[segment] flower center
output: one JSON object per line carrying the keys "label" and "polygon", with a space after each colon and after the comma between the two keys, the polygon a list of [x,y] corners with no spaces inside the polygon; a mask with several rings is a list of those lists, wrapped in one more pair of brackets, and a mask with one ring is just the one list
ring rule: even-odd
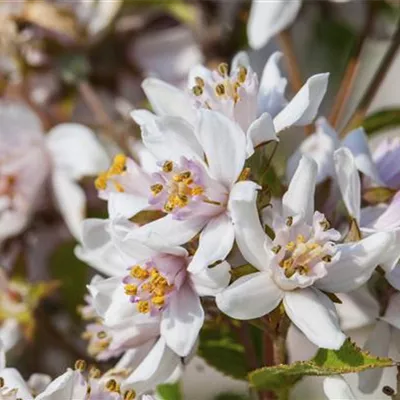
{"label": "flower center", "polygon": [[245,67],[241,66],[230,75],[229,77],[228,72],[229,69],[227,64],[223,63],[218,66],[211,81],[205,82],[203,78],[199,77],[195,78],[196,85],[192,86],[192,93],[201,104],[205,108],[213,109],[216,108],[213,100],[226,100],[231,99],[235,104],[241,99],[238,93],[238,89],[246,82],[248,72]]}
{"label": "flower center", "polygon": [[114,158],[113,163],[107,171],[103,172],[99,175],[95,181],[95,186],[97,190],[106,190],[109,183],[112,183],[116,191],[120,192],[124,192],[124,188],[115,178],[123,174],[126,170],[126,165],[127,157],[123,154],[117,154]]}
{"label": "flower center", "polygon": [[158,270],[153,262],[148,262],[143,266],[139,265],[135,265],[130,268],[129,275],[123,279],[125,293],[130,297],[131,302],[135,303],[139,312],[145,314],[159,312],[166,306],[168,300],[168,296],[174,291],[174,284],[169,283],[168,279]]}

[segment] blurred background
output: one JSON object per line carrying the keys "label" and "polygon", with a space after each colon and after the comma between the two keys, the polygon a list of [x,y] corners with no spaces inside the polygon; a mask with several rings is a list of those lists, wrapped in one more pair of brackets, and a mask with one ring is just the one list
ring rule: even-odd
{"label": "blurred background", "polygon": [[[69,222],[63,218],[62,207],[54,199],[48,178],[31,200],[35,205],[22,229],[7,232],[13,221],[1,221],[4,216],[1,202],[12,184],[3,182],[6,172],[2,167],[7,139],[15,135],[14,130],[30,135],[30,128],[43,136],[59,123],[72,122],[82,124],[92,129],[109,159],[120,150],[140,157],[140,132],[129,116],[131,109],[148,107],[140,85],[144,77],[155,76],[181,88],[187,88],[187,76],[193,65],[204,64],[211,67],[230,60],[240,50],[248,50],[253,69],[260,74],[268,57],[286,44],[279,38],[273,38],[260,49],[249,49],[246,27],[253,3],[243,0],[176,0],[172,1],[132,0],[1,0],[0,8],[0,232],[0,264],[12,279],[3,278],[3,293],[0,297],[0,338],[13,338],[7,360],[9,365],[16,365],[27,377],[33,372],[42,372],[58,375],[80,358],[91,361],[86,352],[87,342],[80,337],[86,328],[79,311],[84,299],[87,284],[95,272],[74,255],[80,238],[72,236]],[[361,36],[364,40],[359,52],[357,77],[345,108],[341,110],[338,126],[344,126],[359,104],[392,42],[399,11],[399,1],[321,1],[304,0],[296,20],[287,30],[303,82],[313,73],[331,72],[329,88],[320,115],[329,115],[349,62],[354,56]],[[381,134],[400,135],[400,55],[395,53],[370,104],[364,122],[368,133],[375,135],[372,144]],[[189,365],[182,380],[183,398],[193,400],[239,399],[246,395],[246,384],[219,373],[197,356]],[[94,182],[95,176],[79,176],[78,183],[86,198],[86,217],[105,217],[107,213],[105,202],[97,198]],[[288,130],[283,133],[275,167],[283,176],[286,160],[304,137],[304,131]],[[293,398],[324,398],[318,379],[305,379]],[[2,123],[3,110],[7,104],[23,104],[35,116],[31,122],[23,108],[15,119],[21,124],[9,125]],[[312,355],[313,349],[297,349],[293,346],[293,360]],[[226,355],[239,364],[244,356],[239,348]],[[394,373],[388,371],[388,383],[394,386]],[[20,143],[13,142],[12,149],[24,150]],[[386,398],[383,394],[360,398]],[[26,149],[28,153],[33,145],[29,144]]]}

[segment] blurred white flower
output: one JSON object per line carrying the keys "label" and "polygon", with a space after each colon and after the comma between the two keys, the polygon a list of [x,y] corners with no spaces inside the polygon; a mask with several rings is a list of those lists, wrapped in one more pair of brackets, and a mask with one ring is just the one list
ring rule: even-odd
{"label": "blurred white flower", "polygon": [[28,107],[20,103],[1,101],[0,106],[0,117],[2,122],[0,130],[0,243],[9,237],[16,235],[24,230],[37,208],[45,199],[45,185],[47,178],[51,180],[55,201],[71,232],[78,239],[80,235],[80,226],[85,214],[85,194],[77,182],[85,176],[97,175],[101,171],[105,169],[108,163],[108,157],[91,130],[81,125],[71,123],[59,125],[53,128],[45,135],[40,120]]}
{"label": "blurred white flower", "polygon": [[297,170],[282,201],[283,205],[282,213],[275,216],[272,227],[276,236],[272,241],[264,232],[259,220],[256,203],[258,185],[251,182],[240,182],[230,196],[230,205],[238,246],[246,260],[260,271],[240,278],[215,297],[219,308],[231,317],[239,319],[253,319],[267,314],[279,305],[282,300],[287,314],[294,324],[305,334],[308,339],[320,347],[336,349],[340,348],[346,338],[339,327],[339,321],[333,302],[322,292],[350,292],[363,285],[370,277],[375,268],[385,256],[383,252],[388,251],[395,240],[395,235],[389,232],[377,233],[361,241],[341,244],[334,243],[340,239],[340,233],[330,227],[323,214],[314,211],[314,198],[317,173],[317,164],[311,159],[305,157],[301,160]]}
{"label": "blurred white flower", "polygon": [[326,395],[329,400],[356,400],[356,398],[351,390],[350,386],[347,383],[342,376],[338,375],[339,376],[331,376],[324,379],[323,385],[324,391]]}

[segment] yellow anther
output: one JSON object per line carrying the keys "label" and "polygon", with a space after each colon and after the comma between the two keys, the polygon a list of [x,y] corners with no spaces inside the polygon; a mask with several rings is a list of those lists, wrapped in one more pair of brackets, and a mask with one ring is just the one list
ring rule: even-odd
{"label": "yellow anther", "polygon": [[136,265],[131,268],[130,273],[131,276],[137,279],[143,280],[148,278],[149,276],[149,272],[138,265]]}
{"label": "yellow anther", "polygon": [[325,219],[320,222],[320,226],[322,227],[323,231],[327,231],[330,227],[330,225],[329,221],[328,221]]}
{"label": "yellow anther", "polygon": [[100,378],[101,374],[101,371],[97,368],[93,366],[92,366],[89,371],[89,377],[96,379]]}
{"label": "yellow anther", "polygon": [[223,77],[225,77],[227,76],[229,71],[229,67],[227,63],[220,63],[217,68],[218,73]]}
{"label": "yellow anther", "polygon": [[97,337],[100,339],[105,339],[107,337],[107,333],[105,331],[101,331],[97,333]]}
{"label": "yellow anther", "polygon": [[97,190],[105,190],[107,186],[108,174],[107,172],[102,172],[104,173],[99,174],[94,183]]}
{"label": "yellow anther", "polygon": [[140,313],[145,314],[149,313],[150,310],[150,306],[148,301],[142,301],[144,300],[137,302],[137,308]]}
{"label": "yellow anther", "polygon": [[283,268],[286,269],[290,268],[293,264],[293,259],[291,258],[287,258],[289,259],[284,260],[282,264]]}
{"label": "yellow anther", "polygon": [[109,170],[109,174],[112,175],[120,175],[125,170],[127,157],[123,154],[117,154],[114,158],[113,163]]}
{"label": "yellow anther", "polygon": [[296,269],[301,275],[305,275],[305,274],[309,273],[310,269],[307,265],[300,265],[296,267]]}
{"label": "yellow anther", "polygon": [[313,250],[317,249],[321,247],[319,244],[315,243],[307,243],[306,246],[307,250]]}
{"label": "yellow anther", "polygon": [[153,296],[151,300],[154,305],[159,306],[163,306],[165,303],[165,297],[163,296]]}
{"label": "yellow anther", "polygon": [[171,172],[173,169],[173,162],[171,161],[165,161],[162,167],[162,170],[165,172]]}
{"label": "yellow anther", "polygon": [[154,196],[158,195],[163,189],[163,185],[161,184],[155,184],[150,187],[151,191]]}
{"label": "yellow anther", "polygon": [[115,379],[111,379],[107,381],[105,385],[105,388],[111,392],[119,392],[119,385]]}
{"label": "yellow anther", "polygon": [[328,255],[326,255],[323,257],[322,258],[323,261],[328,263],[332,261],[332,256]]}
{"label": "yellow anther", "polygon": [[117,192],[122,193],[125,191],[124,187],[119,183],[118,182],[114,182],[114,185],[117,191]]}
{"label": "yellow anther", "polygon": [[198,97],[199,95],[200,97],[203,93],[203,87],[202,87],[198,85],[194,86],[193,85],[192,90],[193,94]]}
{"label": "yellow anther", "polygon": [[185,206],[189,203],[189,199],[187,195],[182,194],[178,194],[180,195],[177,195],[178,202],[178,206],[180,207],[184,207]]}
{"label": "yellow anther", "polygon": [[129,296],[135,296],[137,293],[137,286],[132,284],[126,284],[124,287],[125,294]]}
{"label": "yellow anther", "polygon": [[198,76],[196,77],[195,78],[196,85],[202,88],[205,86],[205,82],[204,82],[203,78],[202,78]]}
{"label": "yellow anther", "polygon": [[294,217],[291,216],[287,217],[286,221],[286,225],[290,227],[291,225],[292,227],[293,222],[293,218]]}
{"label": "yellow anther", "polygon": [[295,250],[296,246],[296,244],[292,241],[289,242],[285,245],[287,246],[285,246],[287,250],[293,252]]}
{"label": "yellow anther", "polygon": [[93,333],[88,331],[84,331],[81,335],[81,338],[84,340],[89,340],[93,337]]}
{"label": "yellow anther", "polygon": [[125,392],[123,396],[123,400],[134,400],[136,397],[136,392],[133,390],[129,390]]}
{"label": "yellow anther", "polygon": [[216,95],[220,97],[225,95],[226,91],[224,84],[217,84],[215,88],[215,91]]}
{"label": "yellow anther", "polygon": [[246,81],[247,74],[248,72],[246,68],[242,66],[239,68],[238,77],[237,75],[238,82],[243,83]]}
{"label": "yellow anther", "polygon": [[279,253],[280,249],[281,251],[282,246],[278,245],[276,247],[275,245],[272,249],[272,252],[276,253],[275,254]]}
{"label": "yellow anther", "polygon": [[191,189],[191,195],[194,196],[198,196],[203,194],[204,192],[204,188],[200,186],[196,186]]}
{"label": "yellow anther", "polygon": [[191,176],[191,172],[189,171],[185,171],[179,174],[183,181],[184,180],[188,180]]}
{"label": "yellow anther", "polygon": [[86,361],[85,361],[81,359],[80,359],[75,362],[75,370],[82,371],[84,371],[86,369],[87,365]]}
{"label": "yellow anther", "polygon": [[303,236],[305,235],[299,234],[296,239],[297,243],[305,243],[306,241],[305,237]]}
{"label": "yellow anther", "polygon": [[169,201],[165,203],[164,206],[164,211],[168,213],[173,211],[174,207],[174,205]]}

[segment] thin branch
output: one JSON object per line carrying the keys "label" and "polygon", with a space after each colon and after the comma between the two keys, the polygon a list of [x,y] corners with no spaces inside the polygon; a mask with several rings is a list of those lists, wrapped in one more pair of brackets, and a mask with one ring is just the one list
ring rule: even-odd
{"label": "thin branch", "polygon": [[392,38],[390,46],[381,62],[379,67],[373,79],[362,98],[356,110],[351,117],[341,135],[342,137],[346,135],[349,130],[358,126],[361,124],[371,104],[390,68],[400,46],[400,19],[398,22],[396,31]]}
{"label": "thin branch", "polygon": [[302,82],[301,73],[299,68],[299,64],[295,53],[292,38],[289,29],[287,29],[278,34],[278,40],[283,52],[285,56],[289,79],[291,85],[294,92],[296,92],[300,90],[302,86]]}
{"label": "thin branch", "polygon": [[355,82],[359,68],[362,50],[364,46],[365,41],[368,37],[373,26],[375,13],[374,3],[368,3],[368,13],[363,30],[352,50],[350,58],[334,103],[329,119],[332,126],[336,128],[339,121],[347,104]]}

